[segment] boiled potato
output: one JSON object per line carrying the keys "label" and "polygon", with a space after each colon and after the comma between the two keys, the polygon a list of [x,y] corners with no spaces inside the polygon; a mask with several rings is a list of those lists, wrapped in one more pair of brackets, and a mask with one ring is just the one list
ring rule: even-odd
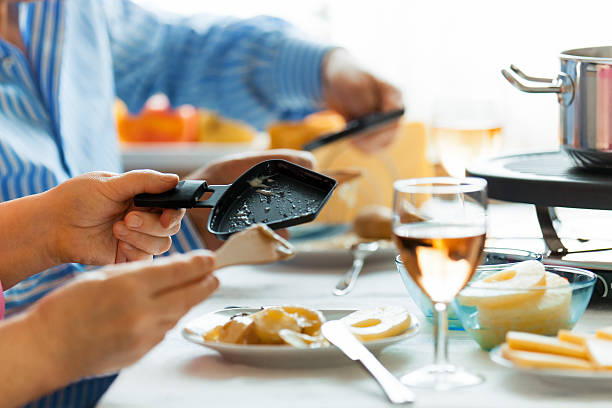
{"label": "boiled potato", "polygon": [[315,336],[320,333],[320,329],[325,319],[321,312],[313,310],[298,306],[284,306],[280,308],[290,314],[297,316],[297,320],[302,332],[306,334],[311,336]]}
{"label": "boiled potato", "polygon": [[271,307],[263,310],[252,315],[254,325],[254,329],[256,334],[263,344],[282,344],[284,341],[279,335],[280,330],[285,329],[291,330],[297,332],[301,332],[301,328],[298,322],[297,316],[288,313],[281,308],[275,307]]}
{"label": "boiled potato", "polygon": [[390,208],[379,205],[372,205],[364,208],[357,214],[353,224],[353,228],[356,234],[360,237],[366,239],[378,240],[379,239],[391,239],[392,231],[392,220],[393,214]]}

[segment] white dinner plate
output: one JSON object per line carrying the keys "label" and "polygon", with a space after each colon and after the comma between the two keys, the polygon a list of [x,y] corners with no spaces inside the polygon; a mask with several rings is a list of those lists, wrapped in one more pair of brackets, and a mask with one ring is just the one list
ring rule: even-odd
{"label": "white dinner plate", "polygon": [[515,365],[513,362],[503,357],[500,345],[490,351],[490,356],[491,360],[501,366],[509,368],[517,372],[536,376],[549,381],[560,382],[565,382],[588,381],[588,383],[594,385],[601,382],[602,385],[609,386],[612,379],[612,372],[606,371],[591,371],[573,370],[528,368]]}
{"label": "white dinner plate", "polygon": [[[317,239],[298,239],[291,241],[296,250],[296,256],[288,261],[295,264],[313,266],[351,266],[353,259],[350,249],[351,245],[359,240],[354,234],[349,232],[338,234],[329,236],[325,236]],[[379,249],[365,260],[366,264],[385,262],[392,263],[398,251],[391,240],[379,240]]]}
{"label": "white dinner plate", "polygon": [[[300,349],[283,345],[241,345],[207,341],[203,339],[202,334],[214,327],[225,322],[232,316],[242,313],[250,314],[262,310],[255,308],[232,308],[221,310],[207,314],[188,323],[182,331],[183,336],[191,342],[213,349],[220,353],[222,357],[231,362],[254,366],[286,368],[305,368],[322,367],[346,364],[352,361],[334,346],[309,349]],[[411,314],[411,327],[400,335],[378,340],[363,343],[373,354],[377,354],[387,347],[405,340],[414,336],[418,333],[420,325],[416,316]],[[339,319],[355,311],[356,310],[320,310],[328,321]]]}
{"label": "white dinner plate", "polygon": [[[298,247],[296,253],[295,257],[287,261],[298,265],[319,266],[339,266],[343,265],[350,266],[353,261],[352,255],[348,249],[309,249],[305,250]],[[387,248],[382,248],[367,258],[366,264],[386,262],[393,263],[397,252],[394,246]]]}
{"label": "white dinner plate", "polygon": [[123,165],[126,170],[146,168],[151,168],[161,171],[170,171],[183,173],[192,171],[207,163],[218,159],[222,156],[250,151],[258,151],[265,150],[269,145],[269,135],[260,132],[256,134],[254,141],[247,143],[205,143],[201,142],[185,143],[156,143],[152,142],[136,143],[121,143],[121,154]]}

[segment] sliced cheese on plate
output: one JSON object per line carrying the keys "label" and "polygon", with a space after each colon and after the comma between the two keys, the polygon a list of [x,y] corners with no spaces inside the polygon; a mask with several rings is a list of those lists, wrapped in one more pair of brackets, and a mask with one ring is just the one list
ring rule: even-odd
{"label": "sliced cheese on plate", "polygon": [[558,338],[529,333],[509,331],[506,336],[506,341],[509,347],[515,350],[529,351],[553,354],[586,359],[588,355],[585,347],[572,343],[559,340]]}
{"label": "sliced cheese on plate", "polygon": [[531,351],[515,350],[509,347],[508,344],[504,344],[501,349],[502,355],[505,358],[522,367],[546,369],[566,369],[593,370],[595,367],[587,360],[578,358],[546,353],[535,352]]}

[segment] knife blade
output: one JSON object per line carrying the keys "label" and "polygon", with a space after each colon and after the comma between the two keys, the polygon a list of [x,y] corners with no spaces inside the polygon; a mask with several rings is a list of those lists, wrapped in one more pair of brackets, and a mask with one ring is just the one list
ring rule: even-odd
{"label": "knife blade", "polygon": [[411,403],[415,401],[415,395],[381,364],[379,360],[355,337],[341,321],[336,320],[325,322],[321,328],[323,336],[331,343],[337,347],[352,360],[359,361],[362,365],[376,380],[392,403],[397,404]]}

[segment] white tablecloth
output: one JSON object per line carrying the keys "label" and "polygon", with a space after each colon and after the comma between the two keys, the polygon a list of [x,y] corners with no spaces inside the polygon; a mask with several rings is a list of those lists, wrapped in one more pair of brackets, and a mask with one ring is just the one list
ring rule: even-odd
{"label": "white tablecloth", "polygon": [[[332,368],[310,369],[266,369],[225,362],[216,352],[188,342],[180,336],[180,324],[166,336],[165,340],[135,365],[124,370],[101,401],[99,407],[307,407],[381,407],[390,405],[374,380],[357,364]],[[315,308],[355,309],[388,304],[406,305],[422,319],[423,329],[418,336],[386,349],[381,355],[381,362],[397,375],[430,363],[433,357],[432,329],[409,298],[392,263],[367,266],[352,295],[340,298],[332,296],[331,290],[346,268],[299,268],[287,263],[269,266],[231,268],[218,272],[222,286],[213,297],[195,308],[183,319],[182,323],[208,312],[228,306],[257,306],[271,304],[301,304]],[[417,407],[586,407],[612,407],[612,380],[608,387],[594,386],[583,383],[560,383],[516,373],[492,363],[489,358],[466,333],[451,332],[449,352],[452,362],[483,375],[487,379],[483,385],[444,392],[417,390]],[[588,309],[576,328],[587,331],[612,323],[612,311]]]}

